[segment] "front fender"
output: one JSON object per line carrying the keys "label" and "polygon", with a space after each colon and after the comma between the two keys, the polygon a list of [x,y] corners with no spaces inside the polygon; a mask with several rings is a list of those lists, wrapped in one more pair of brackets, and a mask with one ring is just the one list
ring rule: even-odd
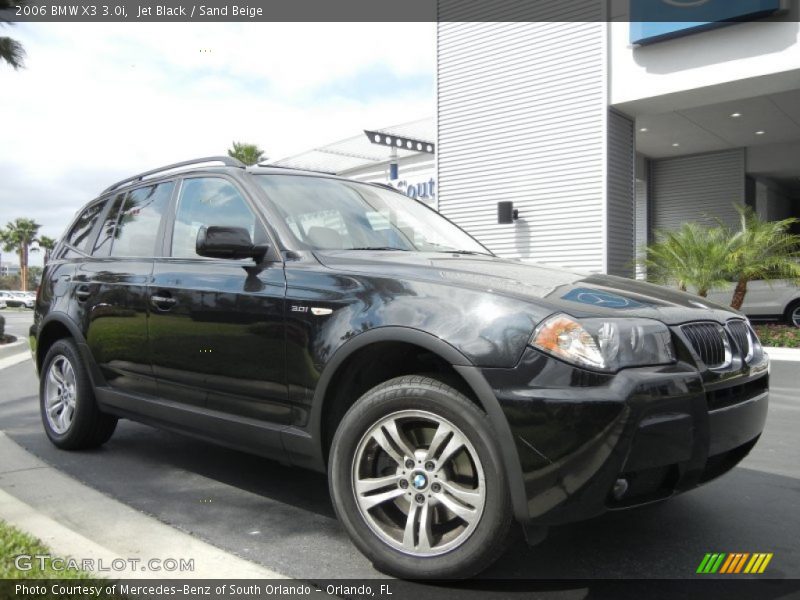
{"label": "front fender", "polygon": [[[397,342],[413,344],[430,351],[449,363],[464,380],[478,399],[495,432],[509,485],[515,516],[520,520],[527,520],[527,505],[519,458],[509,425],[498,401],[480,370],[461,352],[440,338],[417,329],[395,326],[386,326],[369,330],[352,338],[340,346],[331,357],[321,374],[314,394],[309,419],[306,442],[313,440],[314,461],[320,471],[325,469],[322,433],[322,417],[326,395],[331,382],[338,370],[353,353],[372,344],[384,342]],[[301,440],[296,436],[286,436],[285,443],[291,452],[292,446]]]}

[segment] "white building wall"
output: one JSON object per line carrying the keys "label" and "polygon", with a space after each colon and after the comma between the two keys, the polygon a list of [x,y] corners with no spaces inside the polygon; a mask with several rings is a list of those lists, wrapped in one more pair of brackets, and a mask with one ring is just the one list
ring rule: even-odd
{"label": "white building wall", "polygon": [[644,155],[637,153],[635,159],[634,186],[635,208],[635,258],[636,262],[635,273],[635,279],[643,280],[647,279],[647,269],[643,262],[646,257],[646,248],[650,241],[650,216],[649,212],[650,192],[650,167],[649,160]]}
{"label": "white building wall", "polygon": [[[498,254],[589,271],[607,270],[606,226],[607,142],[607,23],[603,22],[602,3],[596,3],[585,18],[596,22],[439,23],[437,41],[438,65],[438,164],[439,210]],[[512,200],[521,217],[514,225],[496,225],[496,202]]]}
{"label": "white building wall", "polygon": [[610,62],[611,72],[610,103],[632,114],[657,113],[796,89],[800,70],[800,24],[794,11],[778,22],[754,22],[733,24],[718,29],[691,34],[674,39],[634,48],[630,45],[630,22],[610,22]]}
{"label": "white building wall", "polygon": [[646,279],[647,271],[646,266],[642,263],[646,256],[646,247],[649,243],[648,191],[648,183],[646,179],[639,179],[637,178],[635,182],[635,201],[636,205],[635,210],[636,234],[635,239],[636,265],[635,275],[637,279]]}

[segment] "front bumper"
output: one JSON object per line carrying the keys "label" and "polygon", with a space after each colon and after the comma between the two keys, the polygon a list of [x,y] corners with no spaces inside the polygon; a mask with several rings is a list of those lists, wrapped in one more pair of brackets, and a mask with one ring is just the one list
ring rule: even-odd
{"label": "front bumper", "polygon": [[550,525],[586,519],[609,510],[648,503],[688,490],[726,472],[746,456],[763,430],[768,406],[768,358],[730,373],[709,375],[684,361],[668,366],[627,369],[613,375],[592,373],[566,364],[529,347],[514,369],[482,369],[482,373],[498,401],[508,423],[521,467],[527,515],[517,515],[539,525]]}

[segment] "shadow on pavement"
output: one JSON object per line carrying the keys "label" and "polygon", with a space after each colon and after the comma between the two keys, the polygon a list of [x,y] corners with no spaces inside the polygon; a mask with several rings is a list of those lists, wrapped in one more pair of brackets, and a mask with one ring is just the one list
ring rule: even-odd
{"label": "shadow on pavement", "polygon": [[[335,519],[325,476],[137,424],[122,421],[116,435],[102,450],[69,453],[56,450],[27,418],[23,428],[8,432],[14,440],[60,470],[136,508],[238,554],[294,577],[380,577],[353,547]],[[589,521],[552,528],[546,541],[532,549],[520,539],[481,578],[485,580],[524,579],[645,579],[696,578],[695,570],[706,552],[772,552],[776,554],[764,578],[800,577],[796,532],[797,500],[800,496],[800,480],[739,467],[718,481],[663,503],[637,509],[609,513]]]}

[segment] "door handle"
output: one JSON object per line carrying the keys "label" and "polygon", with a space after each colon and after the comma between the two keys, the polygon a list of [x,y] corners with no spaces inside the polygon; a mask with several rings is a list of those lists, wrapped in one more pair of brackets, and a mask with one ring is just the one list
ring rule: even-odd
{"label": "door handle", "polygon": [[87,285],[81,285],[76,288],[75,293],[76,298],[80,301],[84,301],[91,295],[91,291],[89,289]]}
{"label": "door handle", "polygon": [[177,303],[177,300],[166,293],[166,295],[155,294],[151,296],[151,304],[156,308],[162,310],[168,310]]}

